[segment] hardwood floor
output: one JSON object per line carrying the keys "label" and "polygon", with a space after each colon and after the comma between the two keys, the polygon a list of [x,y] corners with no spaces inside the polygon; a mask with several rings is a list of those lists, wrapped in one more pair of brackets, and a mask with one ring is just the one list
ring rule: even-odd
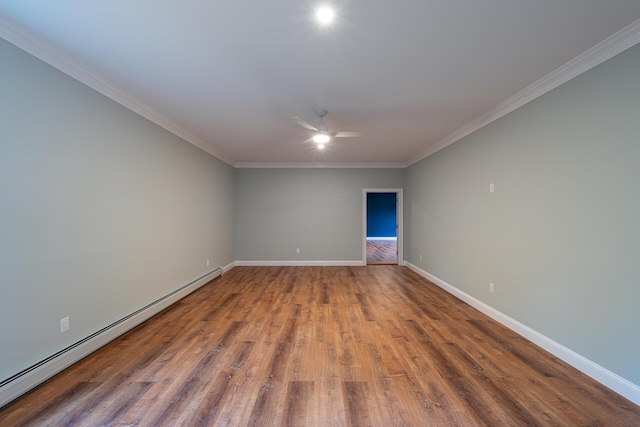
{"label": "hardwood floor", "polygon": [[367,265],[382,264],[398,264],[397,260],[398,255],[397,250],[397,241],[393,240],[366,240]]}
{"label": "hardwood floor", "polygon": [[296,426],[518,426],[522,425],[559,426],[589,425],[640,426],[640,408],[481,314],[404,267],[382,266],[374,267],[237,267],[73,366],[14,403],[0,410],[0,425],[175,426],[207,425]]}

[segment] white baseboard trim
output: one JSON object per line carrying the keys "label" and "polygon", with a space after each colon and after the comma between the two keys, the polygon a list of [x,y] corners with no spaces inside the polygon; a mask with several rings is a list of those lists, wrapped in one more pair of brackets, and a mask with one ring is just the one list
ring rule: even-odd
{"label": "white baseboard trim", "polygon": [[235,262],[235,266],[363,266],[364,264],[362,260],[346,261],[255,261],[241,260]]}
{"label": "white baseboard trim", "polygon": [[93,334],[62,350],[37,364],[30,367],[8,379],[0,388],[0,408],[4,406],[91,353],[95,351],[186,296],[222,274],[223,268],[218,268],[185,285]]}
{"label": "white baseboard trim", "polygon": [[405,260],[406,266],[448,292],[527,339],[609,388],[619,394],[630,400],[636,404],[640,405],[640,386],[633,383],[586,358],[499,311],[431,274]]}
{"label": "white baseboard trim", "polygon": [[232,269],[236,266],[236,261],[234,261],[225,266],[221,267],[222,269],[222,274],[224,274],[231,270]]}
{"label": "white baseboard trim", "polygon": [[396,241],[397,239],[397,237],[366,237],[367,242],[368,241],[375,240],[381,240]]}

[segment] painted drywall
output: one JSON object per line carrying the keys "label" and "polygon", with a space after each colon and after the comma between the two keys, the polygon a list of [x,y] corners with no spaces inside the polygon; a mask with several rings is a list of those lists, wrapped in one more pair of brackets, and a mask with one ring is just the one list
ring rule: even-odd
{"label": "painted drywall", "polygon": [[[363,224],[363,188],[402,188],[404,183],[404,169],[236,169],[236,259],[242,261],[353,261],[362,260]],[[300,247],[300,253],[295,252]]]}
{"label": "painted drywall", "polygon": [[[406,260],[635,384],[640,384],[640,340],[638,336],[640,291],[640,47],[634,47],[407,169],[405,200]],[[495,283],[495,293],[489,293],[489,282]],[[495,184],[495,193],[489,193],[490,182]]]}
{"label": "painted drywall", "polygon": [[367,237],[396,237],[396,193],[367,193]]}
{"label": "painted drywall", "polygon": [[[0,39],[0,381],[41,360],[197,278],[216,267],[233,262],[233,168]],[[62,335],[59,331],[59,319],[70,316],[71,329]]]}

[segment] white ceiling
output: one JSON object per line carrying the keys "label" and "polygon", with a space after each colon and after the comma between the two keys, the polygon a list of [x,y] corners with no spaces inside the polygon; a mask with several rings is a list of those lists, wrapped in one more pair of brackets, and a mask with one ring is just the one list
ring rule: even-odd
{"label": "white ceiling", "polygon": [[[622,29],[637,43],[640,30],[640,0],[330,0],[337,10],[337,21],[329,28],[321,29],[311,19],[316,1],[205,0],[114,0],[99,2],[60,0],[0,0],[0,35],[76,77],[233,165],[276,163],[330,162],[405,166],[453,140],[496,116],[497,106]],[[317,109],[329,110],[326,122],[331,130],[368,131],[368,137],[336,140],[322,153],[305,141],[310,133],[289,119],[297,115],[315,125]]]}

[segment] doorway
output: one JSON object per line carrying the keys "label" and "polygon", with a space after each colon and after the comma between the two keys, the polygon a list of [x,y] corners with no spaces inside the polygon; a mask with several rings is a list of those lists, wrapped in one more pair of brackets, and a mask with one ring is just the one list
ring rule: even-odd
{"label": "doorway", "polygon": [[402,189],[387,188],[389,189],[363,189],[363,265],[402,265]]}

